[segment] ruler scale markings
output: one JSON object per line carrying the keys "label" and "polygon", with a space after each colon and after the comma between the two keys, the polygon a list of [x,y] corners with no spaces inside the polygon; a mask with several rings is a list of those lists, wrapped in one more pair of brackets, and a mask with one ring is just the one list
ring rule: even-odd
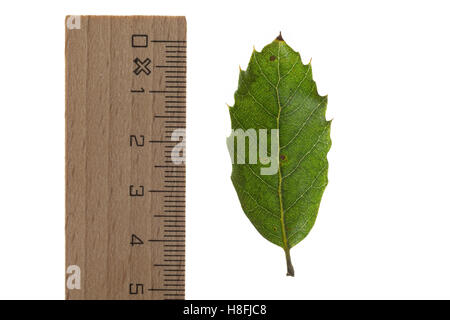
{"label": "ruler scale markings", "polygon": [[180,43],[184,43],[182,42],[186,43],[188,41],[184,40],[151,40],[151,42],[167,42],[171,43],[173,42]]}
{"label": "ruler scale markings", "polygon": [[182,284],[164,284],[165,287],[184,287],[184,285]]}
{"label": "ruler scale markings", "polygon": [[161,240],[157,239],[159,240],[147,240],[150,242],[184,242],[184,240]]}
{"label": "ruler scale markings", "polygon": [[182,215],[154,215],[154,217],[165,218],[170,218],[183,217],[183,218],[186,216]]}
{"label": "ruler scale markings", "polygon": [[170,91],[164,90],[149,90],[149,93],[185,93],[185,91],[172,91],[168,90]]}
{"label": "ruler scale markings", "polygon": [[186,66],[182,66],[176,65],[172,66],[166,65],[157,65],[156,68],[186,68]]}
{"label": "ruler scale markings", "polygon": [[176,279],[170,278],[164,279],[164,282],[181,282],[185,280],[181,278],[183,277],[180,277],[180,279]]}
{"label": "ruler scale markings", "polygon": [[[172,141],[175,130],[185,130],[186,82],[186,23],[184,17],[108,16],[80,16],[80,29],[66,29],[66,264],[67,276],[66,299],[166,299],[171,296],[184,298],[185,216],[185,166],[163,155],[176,145],[185,146],[184,136],[177,141]],[[175,284],[166,285],[166,274],[160,272],[160,267],[173,267],[171,277],[178,277]],[[149,250],[139,250],[146,242]],[[168,177],[160,175],[161,168]]]}
{"label": "ruler scale markings", "polygon": [[179,269],[163,269],[163,272],[167,273],[172,272],[176,273],[177,272],[183,273],[186,271]]}
{"label": "ruler scale markings", "polygon": [[172,119],[179,118],[177,119],[183,118],[187,118],[184,116],[167,116],[157,115],[159,116],[155,116],[155,118],[165,118]]}

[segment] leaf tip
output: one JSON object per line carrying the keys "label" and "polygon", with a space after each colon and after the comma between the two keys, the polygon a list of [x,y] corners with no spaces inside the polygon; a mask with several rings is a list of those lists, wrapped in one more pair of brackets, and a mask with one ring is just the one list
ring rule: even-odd
{"label": "leaf tip", "polygon": [[274,40],[283,41],[284,43],[284,40],[282,36],[281,31],[280,32],[276,39]]}

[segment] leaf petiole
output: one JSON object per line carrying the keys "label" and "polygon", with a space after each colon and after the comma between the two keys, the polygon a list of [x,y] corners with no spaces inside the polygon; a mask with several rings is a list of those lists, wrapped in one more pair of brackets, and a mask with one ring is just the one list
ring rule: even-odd
{"label": "leaf petiole", "polygon": [[284,250],[285,252],[287,267],[287,276],[291,276],[294,277],[294,268],[291,261],[290,253],[290,249],[289,248]]}

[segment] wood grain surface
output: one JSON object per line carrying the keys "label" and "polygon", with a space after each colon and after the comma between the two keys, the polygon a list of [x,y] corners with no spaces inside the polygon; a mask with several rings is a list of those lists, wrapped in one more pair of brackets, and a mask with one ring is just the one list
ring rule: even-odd
{"label": "wood grain surface", "polygon": [[[175,144],[171,139],[173,130],[185,127],[186,85],[186,22],[184,17],[138,16],[67,16],[66,21],[66,269],[66,299],[184,299],[184,245],[185,233],[184,203],[185,164],[173,164],[168,156]],[[143,242],[131,245],[133,233]]]}

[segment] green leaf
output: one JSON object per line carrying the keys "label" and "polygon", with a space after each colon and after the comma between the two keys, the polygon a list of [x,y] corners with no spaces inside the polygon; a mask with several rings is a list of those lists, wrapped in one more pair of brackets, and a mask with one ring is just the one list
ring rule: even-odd
{"label": "green leaf", "polygon": [[[327,184],[328,161],[326,156],[331,146],[330,131],[331,121],[327,121],[325,116],[328,96],[320,96],[312,76],[311,63],[304,65],[299,54],[287,45],[281,35],[260,52],[254,50],[246,71],[240,70],[238,89],[235,93],[235,105],[229,108],[233,130],[242,129],[248,133],[248,129],[254,129],[261,134],[256,136],[259,141],[263,135],[258,129],[267,129],[269,157],[273,159],[276,170],[275,174],[262,174],[261,169],[270,167],[265,158],[258,154],[256,163],[249,163],[251,159],[250,153],[252,143],[256,145],[255,136],[249,135],[246,139],[246,153],[244,158],[245,164],[236,163],[236,158],[238,141],[233,134],[226,141],[234,161],[231,178],[245,214],[263,237],[284,249],[288,270],[287,275],[294,276],[294,271],[290,256],[290,249],[306,237],[315,223],[322,195]],[[275,136],[270,135],[271,129],[279,129]],[[276,147],[271,154],[270,149],[272,141]]]}

